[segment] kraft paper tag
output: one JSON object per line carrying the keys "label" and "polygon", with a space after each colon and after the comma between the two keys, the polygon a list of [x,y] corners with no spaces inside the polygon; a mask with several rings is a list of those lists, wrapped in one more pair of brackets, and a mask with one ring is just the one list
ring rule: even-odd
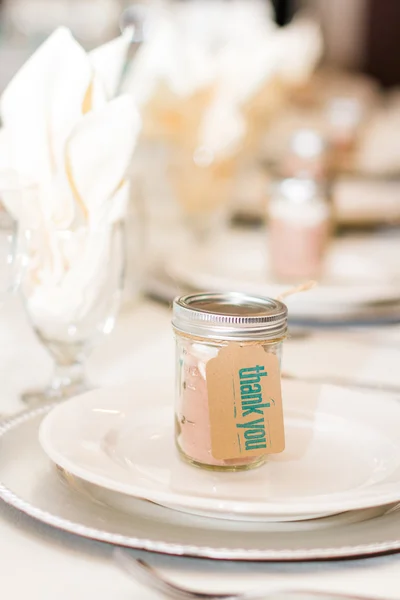
{"label": "kraft paper tag", "polygon": [[285,447],[284,426],[282,404],[279,360],[277,356],[266,352],[261,345],[241,346],[237,343],[232,343],[220,350],[217,357],[207,361],[206,374],[210,421],[212,456],[217,459],[234,459],[282,452]]}

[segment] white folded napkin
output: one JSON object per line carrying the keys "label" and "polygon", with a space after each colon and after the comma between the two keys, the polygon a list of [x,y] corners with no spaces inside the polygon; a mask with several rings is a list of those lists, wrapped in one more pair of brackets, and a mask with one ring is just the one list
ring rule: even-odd
{"label": "white folded napkin", "polygon": [[289,85],[294,86],[300,86],[306,83],[321,59],[323,52],[323,40],[321,28],[314,20],[300,14],[294,21],[287,26],[277,30],[274,42],[276,46],[275,50],[279,66],[279,73],[282,80]]}
{"label": "white folded napkin", "polygon": [[[106,264],[112,224],[123,218],[129,196],[129,185],[125,178],[140,128],[140,120],[132,98],[127,94],[114,98],[130,39],[125,35],[88,54],[74,39],[66,28],[58,28],[18,72],[3,94],[0,105],[3,127],[0,133],[0,168],[14,174],[14,191],[2,194],[7,208],[20,224],[21,233],[32,227],[42,231],[40,249],[27,245],[34,271],[29,287],[31,309],[42,316],[48,314],[63,320],[83,318],[96,300],[96,290]],[[60,232],[70,232],[70,242],[66,242]]]}
{"label": "white folded napkin", "polygon": [[[83,217],[83,222],[95,221],[118,189],[129,164],[139,130],[139,117],[131,98],[127,95],[113,100],[109,99],[115,88],[115,73],[121,72],[123,56],[129,44],[128,38],[122,38],[88,55],[65,28],[60,28],[42,45],[14,77],[1,98],[1,111],[4,127],[2,136],[7,137],[6,156],[0,139],[0,163],[37,183],[40,188],[39,209],[48,227],[71,227],[76,219]],[[101,72],[110,74],[103,80],[100,76]],[[24,214],[15,215],[18,220],[24,220]],[[8,209],[13,213],[13,205]]]}

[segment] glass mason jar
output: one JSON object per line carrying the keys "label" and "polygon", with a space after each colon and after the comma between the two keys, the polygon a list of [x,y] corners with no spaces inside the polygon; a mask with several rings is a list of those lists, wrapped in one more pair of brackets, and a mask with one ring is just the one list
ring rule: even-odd
{"label": "glass mason jar", "polygon": [[331,208],[322,186],[318,186],[314,180],[299,178],[284,179],[277,185],[268,207],[268,235],[270,270],[278,280],[295,282],[307,278],[318,278],[321,273],[331,230]]}
{"label": "glass mason jar", "polygon": [[[176,378],[175,437],[178,450],[182,458],[193,465],[213,470],[230,471],[247,470],[263,464],[267,455],[256,448],[265,448],[259,439],[263,432],[246,430],[240,420],[246,412],[255,412],[256,417],[263,416],[260,407],[271,409],[270,404],[265,400],[276,394],[277,418],[282,420],[281,425],[283,437],[283,419],[277,396],[280,396],[280,368],[282,344],[287,334],[287,306],[272,298],[254,297],[237,293],[204,293],[181,297],[174,300],[173,315],[173,326],[176,337]],[[249,386],[253,392],[260,392],[262,387],[263,394],[248,394],[248,399],[243,399],[241,392],[249,392]],[[252,403],[254,408],[241,412],[244,406]],[[239,433],[244,438],[241,446]],[[245,378],[244,382],[240,380],[239,375]],[[283,446],[275,451],[283,451]],[[269,446],[267,452],[272,453]]]}

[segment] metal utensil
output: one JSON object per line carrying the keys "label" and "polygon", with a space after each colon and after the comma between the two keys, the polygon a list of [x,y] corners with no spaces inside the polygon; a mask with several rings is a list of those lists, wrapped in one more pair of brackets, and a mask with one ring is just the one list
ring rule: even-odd
{"label": "metal utensil", "polygon": [[299,598],[301,597],[305,598],[345,600],[373,600],[373,597],[365,597],[340,593],[325,592],[315,590],[285,589],[273,591],[257,591],[238,593],[211,593],[195,591],[181,586],[167,579],[157,570],[141,559],[136,559],[129,555],[127,551],[120,548],[114,549],[114,555],[116,562],[122,569],[126,573],[131,577],[163,595],[174,600],[271,600],[280,596],[286,599],[292,596]]}
{"label": "metal utensil", "polygon": [[143,4],[133,4],[133,5],[124,10],[120,19],[120,29],[122,34],[131,36],[129,50],[128,50],[123,68],[121,72],[117,88],[117,95],[121,93],[125,80],[131,64],[139,48],[145,41],[147,37],[147,31],[146,26],[148,11],[149,10],[147,6]]}

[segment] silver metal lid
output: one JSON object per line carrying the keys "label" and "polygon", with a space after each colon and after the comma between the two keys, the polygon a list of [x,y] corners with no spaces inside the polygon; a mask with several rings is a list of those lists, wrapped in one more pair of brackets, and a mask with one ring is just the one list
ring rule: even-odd
{"label": "silver metal lid", "polygon": [[176,298],[173,304],[173,325],[176,330],[187,334],[211,339],[232,340],[272,339],[284,336],[287,330],[287,309],[286,305],[275,299],[230,292],[231,293],[199,293]]}

